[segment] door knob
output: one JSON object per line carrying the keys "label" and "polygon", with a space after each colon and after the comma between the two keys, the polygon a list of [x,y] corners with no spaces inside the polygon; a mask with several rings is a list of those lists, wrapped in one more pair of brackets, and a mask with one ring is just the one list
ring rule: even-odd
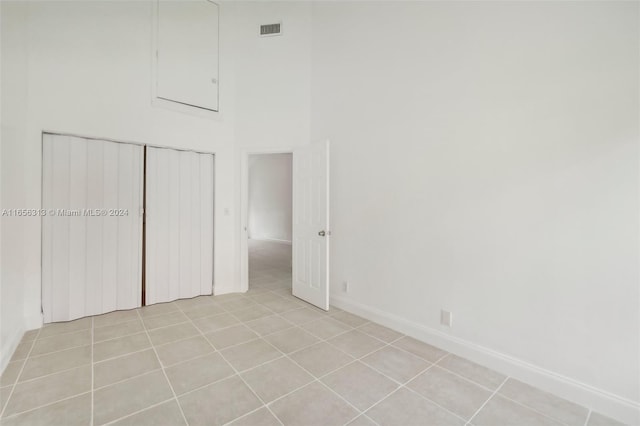
{"label": "door knob", "polygon": [[319,231],[318,234],[319,236],[323,237],[327,234],[326,233],[323,229],[322,231]]}

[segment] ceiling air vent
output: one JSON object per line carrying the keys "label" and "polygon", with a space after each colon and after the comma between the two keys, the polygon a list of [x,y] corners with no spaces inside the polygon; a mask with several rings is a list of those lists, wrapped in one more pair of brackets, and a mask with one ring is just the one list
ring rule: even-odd
{"label": "ceiling air vent", "polygon": [[260,28],[260,36],[274,36],[281,35],[281,23],[272,23],[274,24],[269,24],[261,25]]}

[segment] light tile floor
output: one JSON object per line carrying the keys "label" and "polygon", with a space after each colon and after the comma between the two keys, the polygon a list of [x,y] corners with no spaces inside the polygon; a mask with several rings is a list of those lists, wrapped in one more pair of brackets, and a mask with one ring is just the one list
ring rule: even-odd
{"label": "light tile floor", "polygon": [[220,425],[346,425],[553,425],[584,426],[616,425],[620,424],[590,410],[341,310],[320,311],[291,296],[290,247],[282,245],[252,242],[249,293],[196,298],[50,325],[26,334],[0,380],[0,422],[4,425]]}

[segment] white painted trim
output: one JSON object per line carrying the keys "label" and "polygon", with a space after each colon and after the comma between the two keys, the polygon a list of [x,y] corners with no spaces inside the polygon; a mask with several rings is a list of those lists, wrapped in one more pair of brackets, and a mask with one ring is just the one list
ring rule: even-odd
{"label": "white painted trim", "polygon": [[249,179],[248,170],[249,155],[256,154],[294,154],[294,146],[286,146],[284,147],[267,147],[263,148],[255,147],[256,148],[249,147],[242,149],[240,156],[240,218],[239,222],[240,226],[239,231],[240,267],[240,285],[239,292],[244,292],[248,291],[248,196],[249,192],[248,183]]}
{"label": "white painted trim", "polygon": [[248,239],[259,241],[271,242],[290,245],[292,244],[292,241],[288,240],[275,239],[269,238],[259,238],[251,237]]}
{"label": "white painted trim", "polygon": [[340,297],[331,297],[331,305],[370,320],[417,339],[433,345],[519,380],[618,420],[626,424],[640,424],[640,403],[628,399],[532,364],[528,362],[457,337],[381,310]]}
{"label": "white painted trim", "polygon": [[18,328],[3,342],[4,350],[0,357],[0,375],[3,373],[21,340],[24,334],[25,330],[24,328]]}

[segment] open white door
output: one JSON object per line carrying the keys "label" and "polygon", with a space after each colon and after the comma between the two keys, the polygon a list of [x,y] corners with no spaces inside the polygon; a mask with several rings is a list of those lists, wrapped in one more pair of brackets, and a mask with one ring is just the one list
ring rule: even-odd
{"label": "open white door", "polygon": [[293,254],[292,287],[293,295],[324,310],[329,310],[329,163],[329,140],[298,148],[294,151],[293,160],[293,227],[292,250]]}

